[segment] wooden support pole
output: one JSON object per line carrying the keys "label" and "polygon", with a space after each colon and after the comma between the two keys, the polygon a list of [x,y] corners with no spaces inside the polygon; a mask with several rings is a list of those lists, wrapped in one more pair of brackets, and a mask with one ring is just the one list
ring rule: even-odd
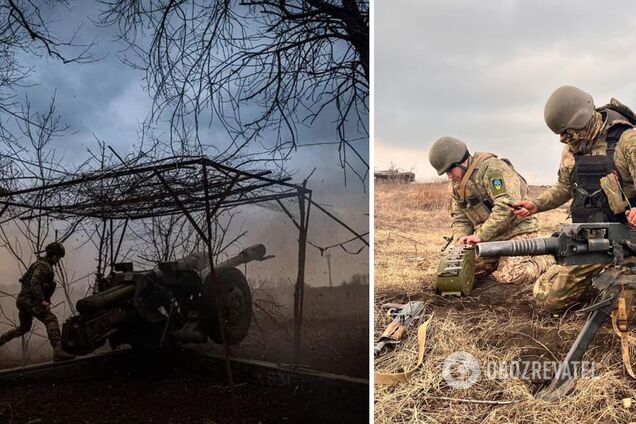
{"label": "wooden support pole", "polygon": [[108,221],[110,221],[110,261],[111,273],[115,262],[114,253],[114,231],[113,220],[112,218]]}
{"label": "wooden support pole", "polygon": [[307,232],[309,221],[309,209],[307,206],[305,196],[306,191],[304,187],[298,190],[299,214],[298,264],[297,277],[294,293],[294,324],[293,343],[294,347],[293,354],[295,363],[299,363],[301,358],[302,342],[302,332],[303,310],[306,256]]}
{"label": "wooden support pole", "polygon": [[[104,274],[102,270],[102,255],[103,253],[105,248],[104,243],[104,239],[106,236],[106,219],[103,219],[102,231],[100,237],[100,242],[98,252],[98,257],[97,274],[102,275]],[[106,266],[104,262],[104,271]],[[105,256],[104,259],[106,259]]]}
{"label": "wooden support pole", "polygon": [[[212,248],[212,216],[217,212],[220,205],[223,201],[225,197],[220,198],[214,208],[211,207],[209,194],[207,168],[205,162],[202,167],[202,175],[204,184],[205,204],[207,231],[207,238],[206,243],[208,252],[209,268],[209,273],[207,277],[215,290],[213,290],[217,313],[217,317],[224,353],[228,383],[233,386],[234,382],[231,368],[230,353],[224,321],[220,295],[221,288],[215,272]],[[226,195],[231,191],[239,176],[236,176],[228,185],[225,191]]]}
{"label": "wooden support pole", "polygon": [[129,219],[126,219],[124,222],[117,248],[114,255],[115,259],[114,260],[118,259],[119,254],[122,244],[127,228]]}

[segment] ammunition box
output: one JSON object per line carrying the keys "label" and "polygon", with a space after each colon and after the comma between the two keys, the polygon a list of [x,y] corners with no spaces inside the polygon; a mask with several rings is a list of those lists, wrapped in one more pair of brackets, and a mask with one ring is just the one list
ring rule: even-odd
{"label": "ammunition box", "polygon": [[437,289],[441,295],[446,296],[454,295],[457,296],[466,295],[472,291],[474,285],[475,255],[475,248],[464,245],[456,245],[441,259],[438,267],[437,278]]}

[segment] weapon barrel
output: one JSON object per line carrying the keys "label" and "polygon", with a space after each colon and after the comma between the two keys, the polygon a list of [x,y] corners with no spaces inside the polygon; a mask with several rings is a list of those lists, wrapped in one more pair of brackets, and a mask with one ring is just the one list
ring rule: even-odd
{"label": "weapon barrel", "polygon": [[[180,259],[171,264],[172,270],[194,270],[199,272],[201,278],[205,279],[209,273],[209,261],[207,252],[197,252]],[[262,244],[256,244],[246,248],[237,255],[215,265],[215,268],[231,268],[256,260],[263,260],[266,254],[266,247]],[[159,278],[164,277],[162,272],[157,267],[154,271]]]}
{"label": "weapon barrel", "polygon": [[266,254],[266,247],[262,244],[256,244],[246,248],[237,255],[225,261],[215,265],[215,268],[232,268],[255,260],[262,261]]}
{"label": "weapon barrel", "polygon": [[77,302],[77,310],[81,313],[85,313],[89,314],[95,311],[118,303],[127,298],[133,296],[135,289],[135,285],[119,285],[104,291],[82,299]]}
{"label": "weapon barrel", "polygon": [[551,255],[558,255],[559,247],[559,240],[555,237],[549,238],[541,238],[521,240],[498,241],[490,242],[484,242],[476,244],[476,254],[480,257],[526,256]]}

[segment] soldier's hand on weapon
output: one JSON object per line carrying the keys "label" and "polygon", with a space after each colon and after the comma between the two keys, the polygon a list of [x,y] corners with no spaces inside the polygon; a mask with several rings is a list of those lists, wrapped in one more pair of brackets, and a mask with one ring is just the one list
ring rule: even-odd
{"label": "soldier's hand on weapon", "polygon": [[631,208],[625,212],[628,222],[632,227],[636,227],[636,208]]}
{"label": "soldier's hand on weapon", "polygon": [[481,242],[482,241],[480,237],[474,234],[473,235],[463,236],[459,239],[458,244],[463,244],[474,245]]}
{"label": "soldier's hand on weapon", "polygon": [[[512,213],[519,216],[526,217],[537,213],[538,209],[537,205],[530,201],[526,200],[522,200],[512,203],[512,209],[513,207]],[[514,208],[518,206],[520,208]]]}

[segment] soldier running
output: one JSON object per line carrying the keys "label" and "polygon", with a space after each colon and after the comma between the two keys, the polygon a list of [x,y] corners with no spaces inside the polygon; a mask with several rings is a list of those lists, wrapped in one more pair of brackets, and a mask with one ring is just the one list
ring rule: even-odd
{"label": "soldier running", "polygon": [[50,301],[55,289],[54,273],[53,268],[65,254],[65,250],[62,244],[54,242],[47,245],[45,249],[46,257],[40,258],[31,265],[21,279],[21,290],[16,301],[16,305],[19,311],[19,326],[0,336],[0,346],[15,338],[28,333],[31,329],[34,317],[44,323],[49,340],[54,350],[54,361],[73,359],[75,357],[65,352],[62,347],[58,320],[51,310]]}
{"label": "soldier running", "polygon": [[[443,137],[435,142],[429,152],[429,161],[439,175],[446,174],[450,181],[449,188],[452,199],[451,211],[453,239],[459,244],[474,244],[487,241],[524,239],[537,237],[538,225],[536,218],[524,218],[513,215],[510,207],[513,202],[527,198],[527,184],[524,178],[516,171],[508,160],[498,158],[495,154],[478,152],[471,156],[465,143],[453,137]],[[475,278],[480,279],[492,274],[499,281],[505,283],[531,283],[555,261],[551,256],[529,257],[510,257],[499,259],[478,259],[475,266]]]}

